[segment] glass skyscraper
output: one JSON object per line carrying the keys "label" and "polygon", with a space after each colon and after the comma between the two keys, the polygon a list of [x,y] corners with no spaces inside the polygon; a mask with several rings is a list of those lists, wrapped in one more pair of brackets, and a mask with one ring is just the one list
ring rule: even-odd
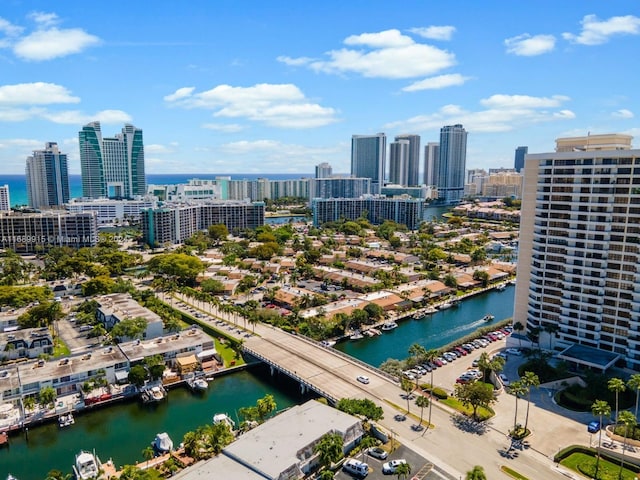
{"label": "glass skyscraper", "polygon": [[56,142],[46,142],[45,149],[34,151],[32,156],[28,157],[26,162],[25,172],[29,207],[40,208],[63,205],[69,201],[70,195],[68,173],[67,155],[59,152]]}
{"label": "glass skyscraper", "polygon": [[406,186],[416,186],[420,184],[419,174],[420,162],[420,136],[413,134],[403,134],[395,136],[395,141],[398,142],[402,140],[406,140],[409,142],[407,154],[407,158],[406,171],[407,171]]}
{"label": "glass skyscraper", "polygon": [[84,126],[79,133],[79,142],[83,193],[83,197],[94,198],[106,197],[111,198],[131,198],[146,193],[144,153],[142,130],[126,123],[121,133],[111,138],[103,138],[99,121]]}
{"label": "glass skyscraper", "polygon": [[450,205],[458,203],[463,198],[464,194],[466,159],[467,133],[461,124],[442,127],[440,133],[440,141],[437,183],[439,199],[439,203]]}
{"label": "glass skyscraper", "polygon": [[380,189],[384,185],[386,152],[386,136],[383,132],[375,135],[352,135],[352,142],[351,167],[351,176],[359,178],[371,178],[371,193],[376,194],[380,193]]}
{"label": "glass skyscraper", "polygon": [[524,164],[525,156],[528,152],[528,146],[520,146],[515,149],[514,165],[514,169],[518,172],[522,171],[524,168]]}

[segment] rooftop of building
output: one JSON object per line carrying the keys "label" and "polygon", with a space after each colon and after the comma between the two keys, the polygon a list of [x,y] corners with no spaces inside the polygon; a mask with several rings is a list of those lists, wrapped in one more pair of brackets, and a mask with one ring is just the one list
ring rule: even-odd
{"label": "rooftop of building", "polygon": [[213,339],[207,335],[200,329],[192,327],[177,333],[145,341],[137,340],[119,344],[119,347],[130,362],[134,363],[150,356],[157,355],[163,355],[173,352],[186,352],[193,351],[201,347],[204,349],[213,349]]}

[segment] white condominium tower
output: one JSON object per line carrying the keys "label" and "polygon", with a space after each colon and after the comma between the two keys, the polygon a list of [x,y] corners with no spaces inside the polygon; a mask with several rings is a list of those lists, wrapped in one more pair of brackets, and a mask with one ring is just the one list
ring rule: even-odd
{"label": "white condominium tower", "polygon": [[457,204],[464,197],[464,192],[466,160],[467,133],[461,124],[442,127],[440,131],[440,141],[438,167],[436,182],[438,188],[439,202],[450,205]]}
{"label": "white condominium tower", "polygon": [[37,150],[26,160],[25,173],[29,206],[36,209],[55,206],[61,206],[69,201],[70,196],[67,155],[60,152],[56,142],[46,142],[44,150]]}
{"label": "white condominium tower", "polygon": [[352,142],[351,165],[351,176],[358,178],[371,178],[371,194],[380,194],[380,189],[384,186],[386,151],[386,136],[383,132],[375,135],[352,135]]}
{"label": "white condominium tower", "polygon": [[[518,269],[514,321],[527,326],[528,332],[537,333],[543,338],[542,346],[567,347],[586,353],[576,363],[604,369],[623,358],[629,368],[640,369],[640,150],[631,149],[632,136],[611,134],[558,139],[555,153],[528,154],[525,158]],[[600,350],[600,354],[588,347]]]}
{"label": "white condominium tower", "polygon": [[9,189],[8,183],[4,185],[0,185],[0,211],[9,211],[11,207]]}
{"label": "white condominium tower", "polygon": [[112,138],[102,138],[100,122],[92,122],[85,126],[79,133],[79,142],[83,193],[83,197],[94,198],[106,197],[111,198],[130,198],[137,196],[145,195],[146,191],[144,152],[142,130],[126,123],[121,133]]}

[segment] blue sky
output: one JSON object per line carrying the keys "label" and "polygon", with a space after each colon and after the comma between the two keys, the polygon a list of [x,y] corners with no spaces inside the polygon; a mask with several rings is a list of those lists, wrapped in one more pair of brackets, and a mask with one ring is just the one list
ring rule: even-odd
{"label": "blue sky", "polygon": [[468,132],[467,168],[512,167],[515,147],[528,144],[530,153],[552,151],[556,137],[615,132],[638,136],[639,93],[640,5],[637,0],[603,1],[575,0],[522,2],[462,0],[455,2],[411,1],[225,1],[83,2],[62,2],[3,0],[0,9],[0,174],[23,173],[26,156],[53,140],[70,156],[70,173],[80,173],[77,133],[88,121],[100,120],[106,137],[119,133],[125,121],[143,129],[148,173],[312,173],[316,164],[329,161],[335,172],[349,172],[351,135],[386,132],[389,143],[397,133],[421,134],[422,144],[439,140],[439,128],[461,122]]}

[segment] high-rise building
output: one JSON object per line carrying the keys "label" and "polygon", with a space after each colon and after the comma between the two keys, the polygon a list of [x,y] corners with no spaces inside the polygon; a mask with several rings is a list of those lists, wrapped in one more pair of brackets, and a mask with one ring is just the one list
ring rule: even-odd
{"label": "high-rise building", "polygon": [[361,178],[370,178],[372,183],[371,187],[372,193],[376,194],[380,192],[380,188],[384,185],[386,153],[386,136],[383,132],[375,135],[352,135],[352,141],[351,164],[351,176]]}
{"label": "high-rise building", "polygon": [[[568,347],[560,358],[603,370],[623,358],[629,368],[640,369],[640,298],[638,294],[640,254],[640,150],[631,148],[631,136],[611,134],[557,140],[557,151],[552,153],[528,154],[525,160],[518,271],[514,312],[514,321],[526,324],[529,331],[540,335],[544,345],[555,340],[555,345]],[[590,347],[600,350],[594,356]]]}
{"label": "high-rise building", "polygon": [[370,196],[362,198],[332,198],[328,199],[314,198],[311,203],[314,225],[319,226],[327,222],[335,222],[342,219],[355,220],[365,215],[368,221],[375,225],[382,224],[385,220],[389,220],[406,225],[408,229],[413,230],[418,228],[424,217],[424,200],[412,198],[387,198]]}
{"label": "high-rise building", "polygon": [[326,162],[325,162],[318,164],[315,168],[315,177],[316,179],[325,178],[330,178],[332,175],[332,168],[330,164]]}
{"label": "high-rise building", "polygon": [[437,185],[437,177],[439,165],[439,152],[440,144],[436,142],[429,142],[425,147],[424,162],[423,183],[426,185]]}
{"label": "high-rise building", "polygon": [[515,151],[514,164],[514,168],[518,173],[524,168],[524,164],[525,156],[528,152],[528,146],[518,146]]}
{"label": "high-rise building", "polygon": [[448,205],[457,204],[464,196],[466,157],[467,133],[461,124],[441,127],[440,136],[439,161],[438,167],[437,182],[439,202]]}
{"label": "high-rise building", "polygon": [[146,190],[144,151],[142,130],[126,123],[121,133],[111,138],[102,137],[100,122],[93,122],[84,126],[79,133],[79,142],[83,193],[83,197],[94,198],[106,197],[111,198],[130,198],[144,195]]}
{"label": "high-rise building", "polygon": [[407,179],[406,186],[416,186],[420,184],[419,174],[420,162],[420,136],[413,134],[403,134],[395,137],[395,141],[405,140],[409,141],[409,144],[407,156],[407,164],[406,168],[407,172]]}
{"label": "high-rise building", "polygon": [[309,183],[309,196],[310,200],[314,198],[357,198],[370,193],[371,185],[371,179],[367,178],[337,177],[332,178],[321,178],[311,179]]}
{"label": "high-rise building", "polygon": [[391,143],[389,149],[389,182],[392,184],[404,186],[408,186],[408,164],[409,148],[410,144],[408,140],[398,140]]}
{"label": "high-rise building", "polygon": [[0,211],[9,211],[11,207],[9,190],[9,186],[6,184],[4,185],[0,185]]}
{"label": "high-rise building", "polygon": [[63,205],[69,201],[70,195],[68,173],[67,155],[60,152],[56,142],[46,142],[45,149],[33,151],[32,156],[27,157],[25,171],[29,206],[33,208],[42,208]]}

